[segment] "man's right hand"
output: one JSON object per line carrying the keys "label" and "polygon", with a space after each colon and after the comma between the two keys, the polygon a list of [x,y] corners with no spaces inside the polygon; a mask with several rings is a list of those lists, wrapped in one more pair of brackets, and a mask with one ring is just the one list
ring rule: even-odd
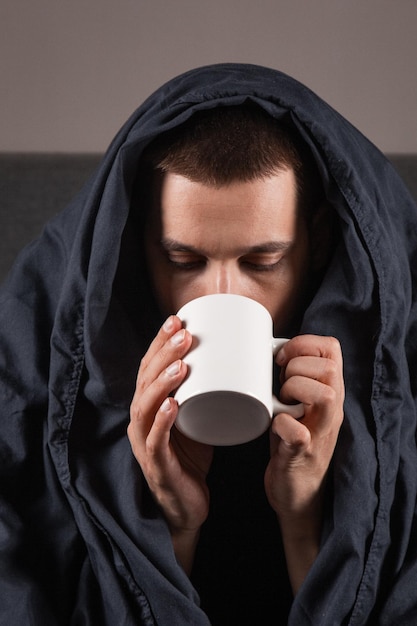
{"label": "man's right hand", "polygon": [[207,517],[209,508],[209,494],[206,482],[206,477],[212,461],[213,448],[190,440],[180,433],[174,425],[178,410],[177,402],[170,395],[183,381],[187,373],[187,365],[181,360],[191,347],[192,338],[177,316],[170,316],[162,327],[143,358],[138,373],[135,393],[131,404],[130,415],[131,420],[127,430],[133,453],[141,468],[151,491],[164,514],[170,529],[176,555],[186,572],[190,572],[201,525]]}

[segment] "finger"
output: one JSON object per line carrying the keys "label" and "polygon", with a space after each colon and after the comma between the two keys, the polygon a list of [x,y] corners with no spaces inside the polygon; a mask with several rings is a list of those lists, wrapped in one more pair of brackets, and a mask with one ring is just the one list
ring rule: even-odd
{"label": "finger", "polygon": [[297,401],[303,403],[307,412],[313,407],[320,407],[324,417],[328,412],[332,416],[336,407],[342,400],[336,390],[331,386],[310,378],[303,376],[293,376],[286,381],[282,386],[280,392],[280,398],[286,403]]}
{"label": "finger", "polygon": [[339,396],[333,388],[320,382],[302,377],[293,377],[285,383],[281,391],[281,395],[284,399],[288,397],[292,398],[295,396],[297,400],[303,403],[304,409],[304,415],[298,422],[307,428],[315,440],[318,438],[334,441],[338,433],[343,420],[343,397]]}
{"label": "finger", "polygon": [[[172,398],[168,397],[163,402],[156,414],[154,422],[146,440],[146,452],[149,459],[155,466],[159,468],[160,476],[166,475],[166,470],[167,462],[170,456],[170,443],[171,429],[175,421],[178,410],[176,401]],[[159,478],[158,482],[161,487],[161,479]]]}
{"label": "finger", "polygon": [[[339,342],[332,337],[323,337],[311,335],[305,335],[294,338],[283,347],[285,351],[277,356],[282,365],[281,376],[282,387],[280,395],[283,402],[290,402],[296,400],[304,404],[305,412],[304,424],[308,423],[309,417],[320,415],[320,427],[322,431],[328,428],[333,428],[335,423],[339,423],[343,417],[344,388],[342,355]],[[314,423],[308,426],[318,427]]]}
{"label": "finger", "polygon": [[276,359],[277,364],[281,366],[286,366],[290,360],[298,356],[313,356],[332,359],[341,365],[342,361],[342,353],[339,341],[334,337],[311,335],[300,335],[286,342],[282,348],[278,351]]}
{"label": "finger", "polygon": [[302,450],[306,450],[310,446],[311,440],[311,433],[305,425],[288,414],[284,413],[280,413],[272,420],[271,430],[274,435],[278,436],[281,442],[288,448],[289,452],[293,455],[299,454]]}
{"label": "finger", "polygon": [[[174,334],[168,335],[164,342],[162,336],[156,337],[157,341],[147,353],[141,363],[138,373],[136,388],[139,393],[143,391],[168,367],[177,360],[183,358],[192,345],[192,337],[190,333],[183,328],[179,328]],[[155,352],[156,346],[160,348]]]}
{"label": "finger", "polygon": [[178,387],[185,377],[188,369],[185,363],[180,359],[171,364],[141,393],[137,389],[133,398],[130,409],[131,422],[130,433],[139,446],[143,446],[153,425],[158,409],[171,392]]}
{"label": "finger", "polygon": [[287,365],[284,369],[283,378],[284,381],[296,376],[300,376],[315,380],[331,386],[338,390],[343,389],[343,374],[341,365],[336,359],[321,357],[301,356],[303,357],[295,357],[289,361]]}
{"label": "finger", "polygon": [[141,467],[150,488],[159,502],[163,506],[164,493],[171,493],[177,481],[176,473],[178,469],[178,462],[174,454],[170,445],[170,433],[177,414],[177,406],[175,401],[171,398],[166,398],[156,413],[152,427],[147,437],[138,448],[131,447]]}
{"label": "finger", "polygon": [[141,362],[141,368],[146,369],[149,364],[154,358],[156,354],[160,351],[170,338],[178,332],[182,327],[182,321],[176,316],[170,315],[159,330],[156,336],[149,347]]}

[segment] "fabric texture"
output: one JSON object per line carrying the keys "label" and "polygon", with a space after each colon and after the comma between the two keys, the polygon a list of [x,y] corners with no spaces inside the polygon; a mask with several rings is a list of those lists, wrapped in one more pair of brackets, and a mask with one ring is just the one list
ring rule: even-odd
{"label": "fabric texture", "polygon": [[137,179],[141,152],[154,137],[184,122],[197,110],[252,101],[277,118],[292,124],[307,142],[317,162],[327,197],[338,215],[341,236],[325,276],[302,321],[300,332],[337,336],[343,347],[346,391],[345,418],[330,471],[329,492],[321,550],[288,614],[274,615],[275,623],[323,626],[417,624],[417,528],[416,371],[417,339],[416,283],[417,261],[417,210],[406,188],[384,156],[344,119],[308,89],[279,71],[249,65],[223,64],[190,71],[164,85],[135,112],[114,139],[96,173],[70,205],[46,226],[40,238],[22,252],[2,289],[0,311],[0,388],[1,410],[0,445],[0,623],[56,625],[204,625],[209,623],[193,584],[177,564],[166,524],[151,498],[130,449],[126,432],[138,365],[161,321],[148,283],[143,252],[143,205]]}

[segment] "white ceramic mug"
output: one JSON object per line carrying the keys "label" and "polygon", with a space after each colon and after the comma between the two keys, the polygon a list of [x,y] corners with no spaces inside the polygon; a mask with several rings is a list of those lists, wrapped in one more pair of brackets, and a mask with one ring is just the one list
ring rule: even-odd
{"label": "white ceramic mug", "polygon": [[286,405],[278,401],[272,394],[273,376],[273,357],[288,339],[273,338],[273,321],[267,309],[257,302],[247,297],[231,294],[214,294],[195,299],[183,306],[177,314],[193,337],[192,347],[184,359],[189,369],[188,375],[174,395],[180,406],[175,426],[190,439],[213,445],[235,445],[255,439],[267,429],[273,416],[282,411],[298,419],[304,413],[302,404]]}

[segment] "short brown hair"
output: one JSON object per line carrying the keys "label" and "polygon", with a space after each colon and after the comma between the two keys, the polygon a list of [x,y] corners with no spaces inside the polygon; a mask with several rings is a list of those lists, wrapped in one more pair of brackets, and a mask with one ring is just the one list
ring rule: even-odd
{"label": "short brown hair", "polygon": [[257,105],[247,105],[219,107],[195,113],[187,122],[155,140],[144,152],[143,162],[155,171],[174,173],[209,186],[219,187],[237,181],[245,182],[270,176],[281,170],[292,169],[296,177],[299,206],[311,209],[317,206],[321,188],[320,179],[313,160],[304,143],[295,131],[290,130],[285,124],[276,120]]}

